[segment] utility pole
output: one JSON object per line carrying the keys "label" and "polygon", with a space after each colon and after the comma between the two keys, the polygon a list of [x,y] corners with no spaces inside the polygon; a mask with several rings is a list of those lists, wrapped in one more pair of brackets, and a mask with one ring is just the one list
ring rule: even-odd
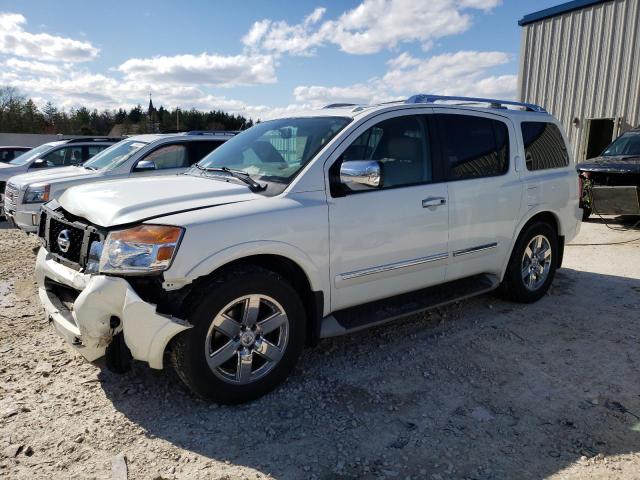
{"label": "utility pole", "polygon": [[179,131],[179,109],[180,108],[176,107],[176,131]]}

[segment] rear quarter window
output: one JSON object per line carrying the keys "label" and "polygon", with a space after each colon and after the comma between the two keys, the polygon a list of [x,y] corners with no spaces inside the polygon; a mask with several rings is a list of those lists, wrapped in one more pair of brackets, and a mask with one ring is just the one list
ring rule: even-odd
{"label": "rear quarter window", "polygon": [[546,122],[522,122],[521,128],[525,153],[525,159],[527,170],[532,171],[559,168],[565,167],[569,165],[569,158],[565,143],[560,131],[555,124]]}

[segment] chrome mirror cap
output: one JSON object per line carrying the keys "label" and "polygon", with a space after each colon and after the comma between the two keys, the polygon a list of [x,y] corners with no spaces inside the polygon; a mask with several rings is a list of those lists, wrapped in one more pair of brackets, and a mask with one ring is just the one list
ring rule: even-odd
{"label": "chrome mirror cap", "polygon": [[362,189],[362,187],[373,188],[380,188],[383,182],[382,173],[382,167],[380,162],[371,160],[355,160],[353,161],[342,162],[340,170],[340,182],[351,189],[356,190]]}
{"label": "chrome mirror cap", "polygon": [[134,171],[145,171],[156,170],[156,166],[154,162],[149,160],[142,160],[137,163],[137,164],[134,169]]}

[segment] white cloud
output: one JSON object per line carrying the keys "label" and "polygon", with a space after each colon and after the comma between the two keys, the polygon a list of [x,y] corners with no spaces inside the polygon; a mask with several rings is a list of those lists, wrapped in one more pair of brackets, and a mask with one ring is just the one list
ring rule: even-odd
{"label": "white cloud", "polygon": [[274,108],[264,105],[250,105],[243,101],[209,93],[196,86],[159,84],[152,85],[135,81],[121,81],[116,78],[100,74],[95,74],[85,71],[66,70],[58,75],[32,75],[18,74],[8,71],[0,71],[0,85],[14,86],[31,97],[41,107],[48,101],[53,101],[58,107],[68,109],[82,106],[92,109],[132,108],[146,98],[149,92],[152,91],[154,103],[169,108],[179,107],[183,109],[195,108],[208,111],[221,109],[230,113],[237,113],[246,117],[266,119],[285,111],[290,107]]}
{"label": "white cloud", "polygon": [[59,66],[55,64],[35,61],[22,60],[14,58],[11,58],[6,61],[4,65],[12,70],[44,75],[53,75],[59,73]]}
{"label": "white cloud", "polygon": [[[282,115],[291,114],[300,109],[315,108],[334,102],[361,103],[374,103],[405,98],[417,93],[484,96],[510,99],[516,96],[516,75],[495,75],[492,70],[511,60],[508,54],[500,52],[462,51],[419,59],[404,52],[387,62],[388,69],[383,76],[346,86],[301,85],[296,87],[293,92],[295,103],[280,107],[261,105],[252,105],[240,100],[208,92],[196,84],[188,84],[140,81],[136,78],[121,80],[112,76],[91,73],[84,70],[74,70],[73,66],[52,74],[35,72],[17,73],[8,69],[0,71],[0,84],[12,85],[42,101],[51,100],[62,107],[76,107],[80,105],[96,109],[130,108],[145,99],[150,90],[153,94],[154,104],[167,107],[196,108],[206,110],[219,109],[253,118],[267,119]],[[10,61],[15,66],[22,64]]]}
{"label": "white cloud", "polygon": [[498,6],[502,3],[502,0],[459,0],[459,5],[463,7],[475,8],[487,11],[492,9]]}
{"label": "white cloud", "polygon": [[450,95],[483,96],[493,96],[505,99],[516,98],[517,75],[491,75],[489,70],[507,63],[510,59],[509,55],[503,52],[460,51],[421,59],[410,56],[406,52],[387,62],[389,68],[382,78],[374,78],[366,82],[344,87],[308,86],[299,86],[294,89],[295,101],[307,103],[317,107],[326,104],[336,102],[373,103],[404,98],[414,94],[427,93]]}
{"label": "white cloud", "polygon": [[30,33],[24,30],[26,20],[23,15],[12,13],[0,13],[0,53],[8,54],[28,58],[36,58],[40,60],[46,60],[70,62],[80,62],[95,59],[100,51],[90,43],[44,33]]}
{"label": "white cloud", "polygon": [[331,103],[368,103],[385,101],[391,99],[385,92],[377,91],[372,84],[356,84],[351,86],[345,87],[303,86],[299,86],[294,89],[294,96],[296,101],[318,106],[325,105]]}
{"label": "white cloud", "polygon": [[313,55],[315,48],[328,44],[335,44],[344,52],[352,54],[369,54],[396,47],[400,44],[410,42],[419,42],[426,50],[430,48],[434,39],[465,32],[471,24],[470,10],[488,11],[500,4],[501,0],[364,0],[357,7],[343,13],[335,20],[320,21],[325,13],[325,9],[321,8],[316,9],[299,24],[291,25],[284,21],[262,20],[254,23],[251,29],[243,38],[244,44],[251,49],[296,55]]}
{"label": "white cloud", "polygon": [[178,84],[195,84],[228,87],[232,86],[274,83],[276,79],[274,58],[269,55],[248,55],[225,56],[203,53],[199,55],[160,56],[151,58],[131,58],[116,68],[125,75],[125,79],[131,81],[142,81],[151,83]]}
{"label": "white cloud", "polygon": [[322,7],[318,7],[309,15],[304,19],[304,24],[308,26],[315,24],[320,21],[326,12],[326,8]]}
{"label": "white cloud", "polygon": [[305,18],[301,24],[291,25],[284,21],[273,22],[267,19],[255,22],[250,30],[242,39],[243,43],[252,50],[261,50],[271,52],[305,56],[314,55],[315,47],[321,45],[324,41],[324,33],[319,31],[313,32],[313,28],[325,13],[325,8],[317,8]]}
{"label": "white cloud", "polygon": [[[438,93],[463,95],[470,94],[476,91],[478,82],[483,80],[489,69],[505,64],[510,60],[509,55],[503,52],[496,52],[461,51],[454,53],[442,54],[399,66],[390,70],[383,76],[382,83],[393,92]],[[513,96],[514,91],[508,91],[504,93]]]}
{"label": "white cloud", "polygon": [[413,57],[407,52],[403,52],[403,53],[387,62],[387,65],[394,69],[402,69],[406,68],[420,65],[421,61],[417,58]]}

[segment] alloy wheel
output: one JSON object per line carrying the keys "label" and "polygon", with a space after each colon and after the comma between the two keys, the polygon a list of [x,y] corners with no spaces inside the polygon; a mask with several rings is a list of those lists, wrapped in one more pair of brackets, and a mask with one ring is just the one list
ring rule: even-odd
{"label": "alloy wheel", "polygon": [[205,350],[208,366],[216,376],[229,383],[236,384],[249,384],[265,376],[278,364],[284,353],[289,337],[289,320],[282,306],[270,296],[259,294],[252,294],[235,299],[229,303],[216,315],[207,332]]}
{"label": "alloy wheel", "polygon": [[522,280],[526,288],[531,291],[536,291],[543,285],[547,278],[551,269],[552,255],[551,245],[548,239],[543,235],[535,235],[528,244],[524,251],[521,266],[521,272]]}

